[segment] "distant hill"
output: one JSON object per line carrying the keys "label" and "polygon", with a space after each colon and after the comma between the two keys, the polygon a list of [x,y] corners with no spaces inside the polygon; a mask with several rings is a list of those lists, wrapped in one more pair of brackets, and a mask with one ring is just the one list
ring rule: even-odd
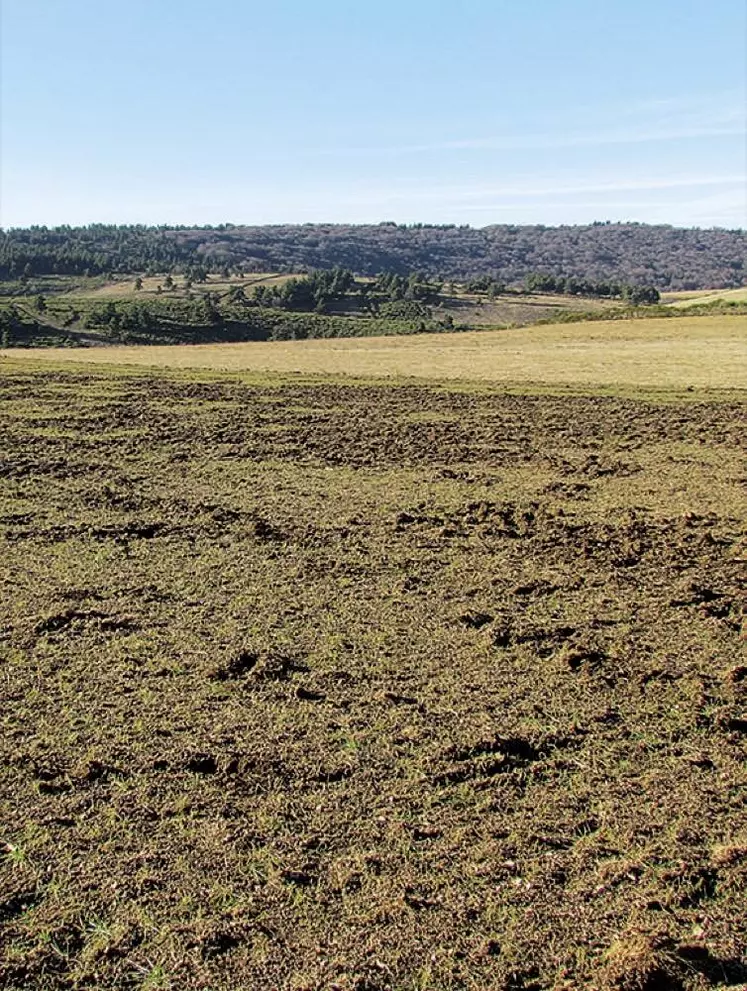
{"label": "distant hill", "polygon": [[655,286],[663,291],[734,288],[747,284],[747,232],[742,230],[692,229],[636,224],[597,223],[592,225],[555,227],[499,225],[482,228],[384,223],[376,225],[233,226],[191,228],[93,225],[81,228],[72,227],[16,229],[0,233],[0,279],[16,279],[23,276],[182,271],[198,265],[214,271],[298,271],[342,266],[364,276],[389,271],[403,273],[419,271],[448,280],[464,280],[487,274],[508,285],[521,282],[529,273],[538,272],[597,281],[616,280]]}

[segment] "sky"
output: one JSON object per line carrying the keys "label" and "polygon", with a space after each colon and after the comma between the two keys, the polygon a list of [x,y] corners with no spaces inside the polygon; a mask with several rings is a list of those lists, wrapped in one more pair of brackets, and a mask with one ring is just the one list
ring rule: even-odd
{"label": "sky", "polygon": [[345,223],[568,224],[612,220],[708,227],[747,228],[746,134],[747,6],[743,0],[383,0],[368,4],[350,0],[160,0],[0,0],[0,227],[105,223],[185,224]]}

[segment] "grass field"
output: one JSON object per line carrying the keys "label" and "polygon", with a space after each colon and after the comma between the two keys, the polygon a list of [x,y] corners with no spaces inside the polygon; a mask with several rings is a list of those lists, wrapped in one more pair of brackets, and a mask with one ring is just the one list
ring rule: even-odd
{"label": "grass field", "polygon": [[509,293],[491,299],[464,292],[460,292],[448,298],[444,306],[436,308],[436,315],[449,316],[457,323],[476,328],[529,325],[541,321],[552,320],[569,313],[600,314],[619,306],[619,301],[538,293],[529,294],[525,296]]}
{"label": "grass field", "polygon": [[[743,631],[746,551],[744,374],[737,366],[747,323],[743,317],[558,327],[516,333],[223,347],[6,353],[0,361],[0,981],[3,991],[248,991],[701,991],[747,984],[747,666]],[[406,374],[450,381],[333,378],[330,369],[360,376]]]}
{"label": "grass field", "polygon": [[[10,346],[70,346],[195,343],[195,333],[204,342],[274,339],[265,323],[265,338],[256,330],[263,317],[231,296],[237,288],[251,301],[254,289],[277,286],[299,274],[257,273],[227,277],[213,273],[194,285],[186,283],[185,276],[156,275],[103,277],[41,277],[28,284],[7,284],[0,299],[0,331],[5,311],[13,311],[8,326]],[[450,285],[426,308],[420,307],[404,319],[413,325],[403,329],[402,319],[377,313],[376,306],[393,302],[380,294],[363,302],[357,290],[376,281],[359,277],[355,291],[326,304],[326,315],[334,319],[323,335],[313,323],[317,314],[308,314],[304,332],[279,334],[285,339],[300,337],[332,337],[411,333],[419,329],[440,332],[448,325],[460,330],[525,326],[541,322],[600,317],[619,311],[621,301],[510,291],[495,298],[466,291],[464,286]],[[207,296],[222,313],[223,320],[207,319],[198,302]],[[119,321],[112,322],[101,308],[119,306]],[[282,316],[282,307],[274,316]]]}
{"label": "grass field", "polygon": [[747,302],[747,287],[728,290],[714,290],[687,292],[664,293],[661,300],[675,309],[687,309],[697,306],[721,301],[728,302]]}
{"label": "grass field", "polygon": [[[534,381],[538,373],[565,382],[569,373],[587,382],[607,382],[619,364],[626,382],[637,383],[656,366],[676,367],[675,376],[686,375],[693,387],[717,379],[722,365],[737,370],[740,353],[734,353],[733,335],[711,331],[737,324],[704,324],[699,334],[691,321],[708,315],[716,319],[747,315],[747,289],[667,295],[662,305],[631,307],[621,300],[525,292],[516,286],[495,297],[458,284],[443,285],[426,306],[413,299],[390,300],[391,291],[373,288],[374,279],[358,279],[347,294],[304,303],[308,311],[289,310],[279,297],[255,299],[255,290],[275,287],[297,276],[276,273],[212,274],[193,286],[184,275],[129,275],[86,277],[51,276],[5,283],[0,301],[0,345],[10,348],[166,347],[160,358],[153,351],[147,359],[170,365],[175,359],[174,345],[189,345],[188,362],[229,361],[238,368],[250,354],[252,367],[270,370],[348,371],[348,365],[369,366],[362,374],[408,375],[412,367],[432,368],[434,376],[474,377],[477,363],[481,366],[480,377],[496,381]],[[441,334],[448,331],[524,330],[528,327],[588,323],[590,328],[557,336],[503,336],[477,343],[469,340],[387,345],[365,343],[362,354],[355,345],[277,348],[275,341],[328,340]],[[597,322],[624,323],[634,328],[644,319],[654,321],[649,331],[627,333],[599,329]],[[273,342],[272,349],[226,350],[224,344]],[[663,329],[660,321],[673,318],[683,321],[677,328]],[[218,352],[192,351],[195,344],[218,346]],[[700,339],[707,340],[706,353],[700,350]],[[575,362],[563,350],[573,349]]]}
{"label": "grass field", "polygon": [[[159,294],[159,286],[162,290],[166,275],[142,276],[142,289],[135,289],[135,276],[121,277],[94,288],[85,287],[73,290],[64,296],[69,299],[77,297],[89,299],[139,299],[144,300]],[[238,286],[248,292],[258,285],[271,285],[280,284],[294,276],[278,273],[251,273],[241,279],[237,278],[225,279],[215,274],[208,275],[205,281],[197,285],[197,290],[222,293],[228,291],[234,286]],[[186,295],[184,276],[174,276],[174,289],[169,291],[169,295],[179,298]]]}
{"label": "grass field", "polygon": [[[209,368],[235,371],[333,373],[357,376],[417,376],[435,379],[466,379],[499,382],[652,386],[666,388],[705,387],[747,388],[747,316],[674,318],[546,326],[503,331],[410,336],[172,347],[133,347],[70,349],[40,349],[22,354],[40,362],[110,363],[179,368]],[[20,352],[0,351],[0,362]]]}

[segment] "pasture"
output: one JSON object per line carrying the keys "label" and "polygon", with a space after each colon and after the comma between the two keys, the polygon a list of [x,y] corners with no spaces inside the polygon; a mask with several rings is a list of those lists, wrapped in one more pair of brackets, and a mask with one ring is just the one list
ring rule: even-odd
{"label": "pasture", "polygon": [[127,989],[185,991],[571,991],[698,991],[747,983],[747,667],[743,636],[745,542],[743,318],[683,319],[489,333],[243,346],[6,352],[0,362],[0,985],[7,990]]}
{"label": "pasture", "polygon": [[725,290],[706,290],[687,292],[681,292],[663,293],[662,301],[673,308],[686,310],[696,306],[700,306],[718,302],[735,303],[747,303],[747,287]]}
{"label": "pasture", "polygon": [[[23,353],[30,359],[44,363],[109,364],[191,369],[203,368],[235,372],[336,374],[370,377],[384,376],[550,385],[625,386],[664,388],[747,388],[747,315],[587,322],[508,330],[378,337],[210,345],[110,347],[39,349]],[[0,361],[20,352],[0,351]]]}
{"label": "pasture", "polygon": [[[104,281],[100,286],[74,288],[65,294],[65,299],[74,299],[78,296],[82,299],[105,300],[111,299],[144,300],[162,294],[167,275],[143,275],[141,289],[136,289],[134,275]],[[206,275],[204,282],[199,283],[200,290],[221,293],[227,292],[234,287],[239,287],[248,292],[258,285],[279,285],[293,276],[279,273],[249,273],[243,278],[225,278],[218,274],[214,273]],[[174,276],[173,281],[173,288],[166,291],[169,296],[176,298],[184,298],[189,291],[184,276]]]}

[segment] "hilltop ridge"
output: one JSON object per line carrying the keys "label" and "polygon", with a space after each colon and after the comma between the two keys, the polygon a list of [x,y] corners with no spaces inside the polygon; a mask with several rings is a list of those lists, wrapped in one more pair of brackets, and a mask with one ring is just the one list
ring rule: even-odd
{"label": "hilltop ridge", "polygon": [[417,270],[445,279],[463,279],[489,275],[507,284],[520,282],[533,272],[595,280],[613,279],[654,286],[663,291],[736,288],[746,284],[747,233],[743,230],[681,228],[630,223],[605,223],[561,227],[496,225],[480,228],[451,225],[400,225],[388,222],[368,225],[317,224],[256,226],[225,224],[214,227],[129,226],[103,225],[19,228],[0,233],[0,279],[14,279],[26,272],[27,276],[179,271],[199,263],[214,270],[294,272],[342,266],[364,276],[386,271],[409,272]]}

